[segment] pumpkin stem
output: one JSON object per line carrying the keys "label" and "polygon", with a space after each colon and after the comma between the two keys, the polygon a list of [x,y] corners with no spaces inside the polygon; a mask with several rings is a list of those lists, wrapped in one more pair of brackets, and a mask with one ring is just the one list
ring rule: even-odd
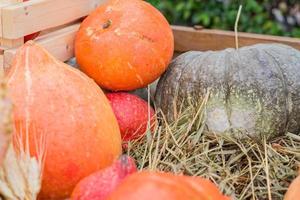
{"label": "pumpkin stem", "polygon": [[238,25],[241,13],[243,6],[241,5],[240,4],[239,8],[235,23],[235,29],[234,27],[235,31],[235,40],[236,48],[238,51],[239,47],[238,34]]}
{"label": "pumpkin stem", "polygon": [[105,22],[102,26],[103,29],[108,29],[112,24],[112,20],[108,19],[110,20],[107,20],[107,22]]}

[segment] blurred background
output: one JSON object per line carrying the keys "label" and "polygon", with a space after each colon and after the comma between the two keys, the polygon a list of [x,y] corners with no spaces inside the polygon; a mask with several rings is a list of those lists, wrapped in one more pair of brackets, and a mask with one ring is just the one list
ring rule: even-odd
{"label": "blurred background", "polygon": [[184,25],[189,26],[200,25],[206,28],[210,28],[228,30],[233,30],[234,25],[239,5],[243,4],[243,9],[239,25],[239,31],[283,36],[300,37],[300,0],[241,0],[164,0],[147,0],[153,5],[159,9],[167,18],[171,24],[178,25]]}

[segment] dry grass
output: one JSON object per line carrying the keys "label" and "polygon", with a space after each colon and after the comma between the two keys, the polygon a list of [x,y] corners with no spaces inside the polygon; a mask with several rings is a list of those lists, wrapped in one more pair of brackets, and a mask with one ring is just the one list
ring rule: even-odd
{"label": "dry grass", "polygon": [[6,200],[35,200],[40,192],[41,186],[42,174],[44,161],[46,153],[46,142],[45,138],[40,138],[35,145],[38,151],[37,153],[37,157],[33,157],[30,155],[28,134],[26,131],[23,137],[23,135],[14,140],[19,142],[14,146],[11,144],[9,148],[3,163],[0,169],[0,193],[2,197]]}
{"label": "dry grass", "polygon": [[246,136],[242,139],[238,139],[230,134],[218,135],[206,131],[204,123],[205,119],[205,102],[196,109],[191,107],[181,113],[176,121],[171,124],[167,123],[164,116],[160,114],[160,124],[152,135],[148,133],[145,137],[141,138],[133,143],[129,144],[127,153],[134,157],[137,161],[140,169],[157,170],[168,171],[190,175],[207,177],[219,185],[223,192],[237,199],[247,200],[248,199],[271,199],[275,200],[283,198],[289,184],[297,174],[297,167],[300,162],[300,136],[290,133],[283,137],[275,139],[271,141],[256,141]]}

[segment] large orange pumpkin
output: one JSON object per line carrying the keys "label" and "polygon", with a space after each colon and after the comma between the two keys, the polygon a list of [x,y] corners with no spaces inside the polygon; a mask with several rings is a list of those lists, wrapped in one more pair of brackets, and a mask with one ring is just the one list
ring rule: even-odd
{"label": "large orange pumpkin", "polygon": [[[28,141],[30,150],[34,156],[38,156],[43,149],[46,150],[42,184],[42,189],[40,199],[62,199],[70,195],[74,187],[82,178],[108,166],[121,154],[121,138],[117,122],[109,103],[106,97],[96,83],[81,72],[57,60],[48,53],[41,47],[32,42],[28,42],[18,51],[8,76],[8,84],[10,91],[11,98],[14,104],[14,118],[16,130],[16,136]],[[22,144],[28,144],[24,140]],[[41,144],[44,140],[45,144]]]}
{"label": "large orange pumpkin", "polygon": [[139,172],[141,173],[136,173],[124,179],[123,181],[108,198],[108,200],[141,200],[139,199],[148,200],[212,200],[229,200],[229,198],[222,195],[218,189],[213,183],[208,180],[198,177],[196,178],[184,176],[178,176],[171,174],[167,173],[155,172]]}
{"label": "large orange pumpkin", "polygon": [[81,69],[98,83],[101,87],[112,90],[131,90],[144,87],[158,78],[166,69],[172,57],[174,48],[174,40],[172,31],[167,21],[162,14],[147,2],[140,0],[110,0],[90,14],[84,21],[81,26],[76,38],[75,47],[76,57]]}

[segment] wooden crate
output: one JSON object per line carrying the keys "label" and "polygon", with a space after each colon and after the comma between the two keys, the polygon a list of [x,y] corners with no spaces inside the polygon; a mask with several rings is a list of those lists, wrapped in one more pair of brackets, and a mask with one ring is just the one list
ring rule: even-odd
{"label": "wooden crate", "polygon": [[[35,32],[42,31],[41,35],[35,41],[42,45],[52,54],[60,60],[65,61],[74,56],[74,39],[77,31],[80,25],[80,20],[106,0],[32,0],[25,2],[21,2],[24,0],[0,0],[0,13],[1,17],[0,24],[0,67],[6,68],[10,66],[17,48],[24,43],[24,36]],[[235,36],[234,32],[229,31],[211,30],[188,27],[176,26],[172,26],[175,38],[175,52],[180,53],[191,50],[199,50],[203,51],[210,50],[219,50],[231,47],[235,48]],[[300,50],[300,39],[284,37],[270,36],[255,34],[243,33],[239,33],[239,42],[240,46],[244,46],[259,43],[281,43],[289,45]]]}
{"label": "wooden crate", "polygon": [[[174,33],[175,41],[175,51],[180,53],[192,50],[206,51],[209,50],[221,50],[227,48],[236,48],[235,41],[235,33],[231,31],[211,30],[191,27],[173,26],[172,28]],[[259,43],[278,43],[285,44],[300,50],[300,38],[281,37],[277,36],[264,35],[248,33],[238,33],[239,43],[240,47],[252,45]]]}
{"label": "wooden crate", "polygon": [[1,18],[0,23],[0,67],[9,67],[17,48],[24,44],[24,36],[41,31],[40,35],[35,41],[45,47],[48,51],[61,60],[65,61],[72,57],[74,53],[74,48],[73,44],[75,35],[80,25],[80,20],[105,1],[103,0],[32,0],[25,2],[22,0],[0,0],[0,14]]}

